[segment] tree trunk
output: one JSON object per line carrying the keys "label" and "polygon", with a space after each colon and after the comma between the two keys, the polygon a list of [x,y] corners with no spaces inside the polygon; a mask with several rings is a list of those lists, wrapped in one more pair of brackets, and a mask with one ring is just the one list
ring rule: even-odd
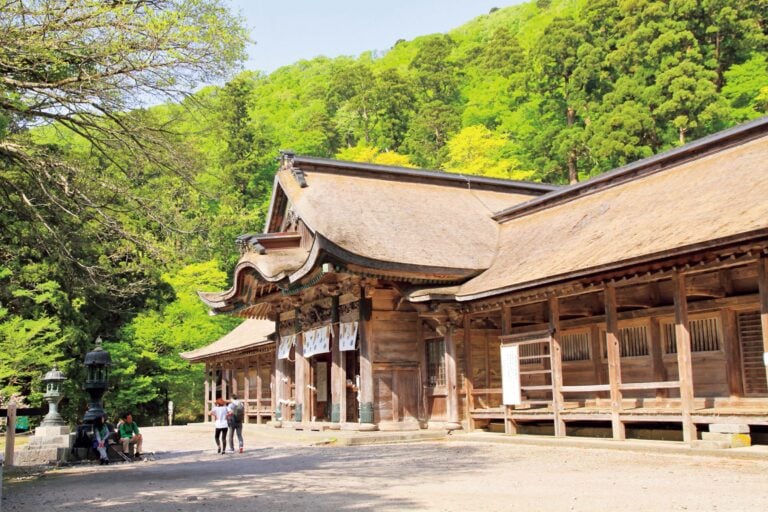
{"label": "tree trunk", "polygon": [[568,174],[569,184],[573,184],[578,183],[577,164],[577,160],[575,152],[569,152],[567,164],[568,168]]}

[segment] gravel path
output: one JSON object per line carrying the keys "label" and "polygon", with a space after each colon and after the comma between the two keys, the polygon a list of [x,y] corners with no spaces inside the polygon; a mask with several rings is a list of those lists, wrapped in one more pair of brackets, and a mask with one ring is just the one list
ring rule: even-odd
{"label": "gravel path", "polygon": [[479,443],[460,441],[350,447],[315,444],[331,436],[327,433],[288,433],[253,428],[246,431],[246,453],[217,455],[208,427],[144,429],[148,449],[157,451],[154,461],[128,464],[80,466],[52,471],[39,478],[6,482],[2,509],[6,512],[24,512],[49,509],[67,511],[253,511],[388,511],[411,510],[460,511],[550,510],[563,511],[657,511],[661,510],[734,511],[768,510],[768,461],[736,460],[686,455],[649,454],[608,450]]}

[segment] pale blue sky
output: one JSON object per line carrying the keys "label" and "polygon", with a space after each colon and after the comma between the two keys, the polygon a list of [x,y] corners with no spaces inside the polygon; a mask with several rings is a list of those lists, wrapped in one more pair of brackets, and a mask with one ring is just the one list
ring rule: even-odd
{"label": "pale blue sky", "polygon": [[243,13],[256,45],[250,47],[247,69],[271,72],[281,66],[320,55],[331,57],[342,55],[357,55],[368,50],[388,50],[399,38],[408,40],[420,35],[448,31],[477,16],[488,13],[492,7],[504,7],[522,2],[519,0],[388,0],[384,1],[344,0],[229,0],[234,10]]}

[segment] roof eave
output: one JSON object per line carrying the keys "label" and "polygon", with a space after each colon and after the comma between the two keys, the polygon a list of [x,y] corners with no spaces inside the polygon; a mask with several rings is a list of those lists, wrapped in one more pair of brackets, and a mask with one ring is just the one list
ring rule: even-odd
{"label": "roof eave", "polygon": [[571,272],[496,289],[483,291],[474,294],[464,295],[458,294],[453,297],[458,302],[468,302],[505,294],[528,290],[544,286],[550,286],[570,280],[589,277],[634,266],[651,263],[669,258],[688,256],[704,250],[712,250],[723,249],[729,246],[753,242],[764,241],[768,242],[768,229],[759,229],[754,231],[720,239],[693,244],[672,250],[647,255]]}

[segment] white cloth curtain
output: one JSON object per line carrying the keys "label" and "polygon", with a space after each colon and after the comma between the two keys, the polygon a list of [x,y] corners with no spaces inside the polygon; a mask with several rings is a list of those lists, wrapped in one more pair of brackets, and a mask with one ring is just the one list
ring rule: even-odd
{"label": "white cloth curtain", "polygon": [[329,326],[330,325],[303,332],[304,337],[303,352],[305,357],[310,357],[317,354],[330,352],[331,327]]}
{"label": "white cloth curtain", "polygon": [[287,359],[289,356],[291,348],[294,346],[297,334],[291,334],[293,335],[281,336],[279,345],[278,350],[278,359]]}
{"label": "white cloth curtain", "polygon": [[356,349],[357,334],[358,328],[358,324],[357,320],[352,322],[344,322],[340,323],[339,344],[339,351],[352,351]]}

